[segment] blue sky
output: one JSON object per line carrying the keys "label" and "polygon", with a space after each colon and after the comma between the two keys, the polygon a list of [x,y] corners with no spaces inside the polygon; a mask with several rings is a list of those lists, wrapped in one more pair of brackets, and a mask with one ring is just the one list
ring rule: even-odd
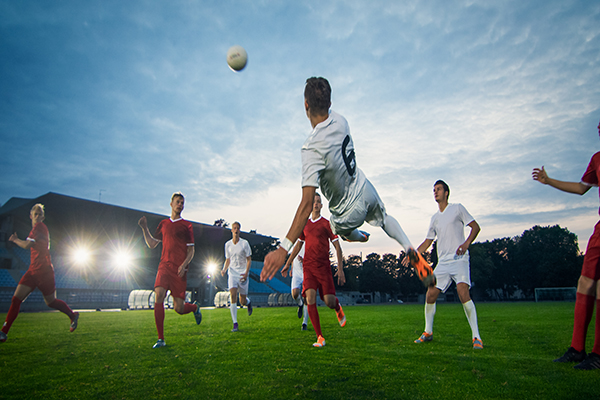
{"label": "blue sky", "polygon": [[[423,240],[431,215],[438,209],[431,194],[434,181],[443,178],[451,187],[450,201],[463,203],[482,227],[478,241],[517,235],[534,225],[560,224],[578,235],[583,248],[599,215],[596,188],[583,197],[561,193],[531,180],[531,168],[544,165],[552,178],[579,181],[592,155],[600,149],[597,127],[600,116],[600,3],[585,1],[292,1],[35,1],[19,2],[0,0],[0,204],[13,197],[36,197],[50,191],[92,200],[131,208],[168,214],[170,193],[180,190],[186,195],[185,218],[208,224],[219,218],[242,222],[242,229],[283,238],[300,199],[300,147],[311,130],[303,108],[303,85],[308,76],[325,76],[332,84],[332,108],[348,119],[355,143],[357,162],[378,190],[390,214],[397,218],[415,246]],[[368,244],[343,244],[344,254],[399,252],[399,247],[378,228],[365,227],[373,236]],[[224,62],[228,47],[241,44],[250,55],[247,68],[234,74]]]}

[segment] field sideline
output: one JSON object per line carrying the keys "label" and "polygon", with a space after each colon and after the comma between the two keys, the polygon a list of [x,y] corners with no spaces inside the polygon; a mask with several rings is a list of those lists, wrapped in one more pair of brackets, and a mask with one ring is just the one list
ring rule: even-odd
{"label": "field sideline", "polygon": [[[469,327],[460,304],[438,304],[433,342],[419,345],[413,343],[423,330],[423,307],[419,305],[348,306],[344,308],[348,319],[346,327],[340,328],[332,310],[319,306],[323,331],[328,344],[322,349],[313,349],[314,331],[302,332],[295,308],[257,308],[250,318],[243,309],[237,313],[241,332],[232,334],[229,309],[204,309],[202,325],[197,326],[192,315],[179,316],[172,310],[166,311],[165,332],[167,348],[152,350],[156,335],[152,311],[95,312],[82,313],[77,331],[69,334],[67,317],[57,312],[20,314],[10,331],[7,342],[0,345],[0,398],[9,399],[41,398],[46,399],[289,399],[293,398],[332,399],[600,399],[600,371],[576,371],[571,365],[550,362],[565,351],[570,342],[574,303],[478,303],[477,308],[484,349],[477,352],[472,349]],[[594,325],[593,319],[588,336],[588,352],[592,347]]]}

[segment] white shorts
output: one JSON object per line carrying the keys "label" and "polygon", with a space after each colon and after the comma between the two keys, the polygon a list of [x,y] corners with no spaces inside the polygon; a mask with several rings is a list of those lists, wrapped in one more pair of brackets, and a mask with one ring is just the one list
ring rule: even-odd
{"label": "white shorts", "polygon": [[460,256],[453,260],[440,262],[433,271],[436,278],[436,287],[444,293],[449,288],[453,280],[456,284],[461,283],[465,283],[471,286],[470,276],[469,257],[467,256]]}
{"label": "white shorts", "polygon": [[294,262],[293,264],[292,277],[291,285],[291,289],[302,289],[303,279],[303,269],[300,263],[298,262]]}
{"label": "white shorts", "polygon": [[242,273],[231,271],[228,274],[228,281],[229,291],[233,288],[237,288],[239,294],[246,295],[248,294],[249,280],[248,278],[243,282],[241,282],[241,277]]}
{"label": "white shorts", "polygon": [[385,207],[376,190],[369,180],[366,181],[360,196],[354,203],[350,209],[345,211],[342,215],[336,215],[332,213],[330,217],[330,223],[333,233],[342,236],[346,236],[366,222],[373,226],[383,227],[386,214]]}

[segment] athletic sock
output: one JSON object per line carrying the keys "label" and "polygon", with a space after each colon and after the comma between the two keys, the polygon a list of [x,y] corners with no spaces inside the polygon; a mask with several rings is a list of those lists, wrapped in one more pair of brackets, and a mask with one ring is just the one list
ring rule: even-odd
{"label": "athletic sock", "polygon": [[303,304],[302,296],[299,294],[297,298],[295,300],[298,306],[302,306]]}
{"label": "athletic sock", "polygon": [[406,251],[411,248],[413,248],[412,244],[396,219],[390,215],[386,215],[384,221],[383,229],[386,233],[389,236],[398,242],[404,249]]}
{"label": "athletic sock", "polygon": [[432,333],[434,318],[436,310],[436,303],[431,304],[427,303],[426,302],[424,311],[425,315],[425,332],[429,334],[433,334]]}
{"label": "athletic sock", "polygon": [[184,309],[182,313],[179,314],[182,315],[187,314],[193,312],[194,312],[197,310],[197,306],[195,304],[189,303],[184,303]]}
{"label": "athletic sock", "polygon": [[592,318],[595,300],[597,299],[593,296],[577,292],[576,295],[576,301],[574,315],[574,323],[572,340],[571,345],[574,349],[580,352],[585,350],[585,341],[589,324]]}
{"label": "athletic sock", "polygon": [[164,305],[163,303],[155,303],[154,308],[154,313],[156,328],[157,328],[158,338],[164,340],[164,320],[165,316]]}
{"label": "athletic sock", "polygon": [[13,296],[11,301],[11,305],[7,314],[6,320],[1,330],[7,335],[12,324],[17,317],[19,312],[22,301],[18,297]]}
{"label": "athletic sock", "polygon": [[237,305],[235,302],[231,301],[230,305],[230,309],[232,320],[234,324],[238,322],[237,319]]}
{"label": "athletic sock", "polygon": [[469,302],[463,303],[463,307],[470,326],[472,331],[472,339],[477,338],[481,339],[478,328],[477,315],[475,306],[472,300],[467,301]]}
{"label": "athletic sock", "polygon": [[309,319],[308,309],[306,304],[304,304],[303,307],[303,324],[308,324],[308,317]]}
{"label": "athletic sock", "polygon": [[322,336],[322,333],[320,324],[320,320],[318,312],[316,302],[315,304],[309,305],[308,306],[308,312],[309,316],[317,337]]}
{"label": "athletic sock", "polygon": [[337,296],[335,300],[336,302],[334,308],[334,309],[337,313],[340,309],[340,304],[338,299]]}
{"label": "athletic sock", "polygon": [[596,299],[596,312],[595,333],[595,339],[593,348],[592,352],[596,354],[600,355],[600,299]]}
{"label": "athletic sock", "polygon": [[74,313],[70,307],[63,301],[59,299],[55,299],[52,303],[48,304],[49,307],[56,309],[64,313],[65,314],[72,320],[74,316]]}

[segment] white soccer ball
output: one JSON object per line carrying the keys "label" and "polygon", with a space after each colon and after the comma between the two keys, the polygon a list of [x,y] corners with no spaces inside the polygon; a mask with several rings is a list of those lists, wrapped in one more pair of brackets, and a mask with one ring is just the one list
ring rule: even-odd
{"label": "white soccer ball", "polygon": [[230,68],[235,71],[239,72],[246,66],[247,62],[247,52],[243,47],[238,45],[233,45],[235,46],[231,46],[227,52],[227,62]]}

